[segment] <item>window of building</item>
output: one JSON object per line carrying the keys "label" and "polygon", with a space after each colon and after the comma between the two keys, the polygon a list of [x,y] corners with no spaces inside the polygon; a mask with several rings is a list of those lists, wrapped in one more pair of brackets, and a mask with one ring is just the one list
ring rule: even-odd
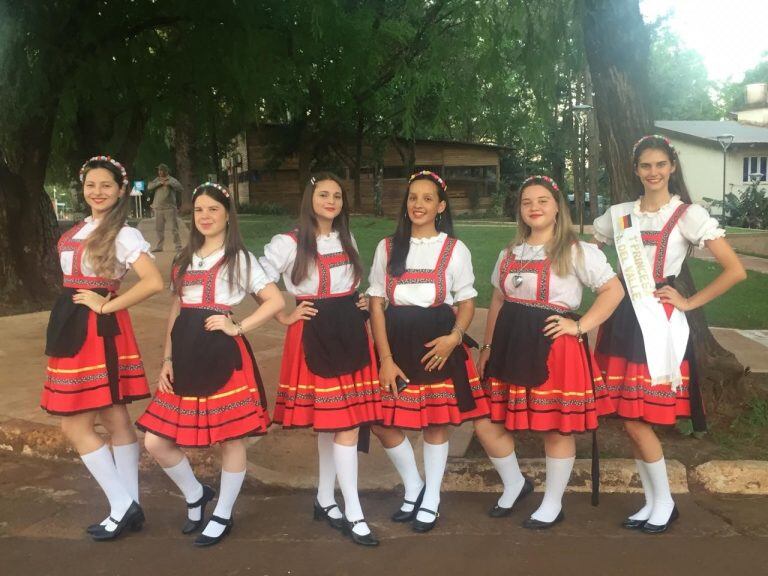
{"label": "window of building", "polygon": [[760,157],[756,156],[744,157],[743,162],[743,176],[742,181],[746,183],[751,181],[751,174],[761,173],[761,181],[766,181],[768,173],[768,157],[764,156]]}

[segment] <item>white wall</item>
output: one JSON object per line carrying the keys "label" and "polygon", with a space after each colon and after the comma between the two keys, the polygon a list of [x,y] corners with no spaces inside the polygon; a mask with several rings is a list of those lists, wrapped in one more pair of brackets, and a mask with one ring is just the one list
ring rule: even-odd
{"label": "white wall", "polygon": [[755,109],[738,111],[737,114],[738,121],[744,123],[768,126],[768,108],[759,108]]}
{"label": "white wall", "polygon": [[[670,139],[678,152],[686,183],[693,202],[709,208],[708,202],[704,201],[705,197],[721,200],[722,195],[723,169],[723,154],[721,149],[680,140],[671,137]],[[751,148],[733,147],[728,149],[726,164],[726,194],[732,191],[735,193],[744,188],[743,175],[743,157],[748,156],[768,156],[768,145]],[[714,214],[720,214],[720,208],[713,208],[709,210]]]}

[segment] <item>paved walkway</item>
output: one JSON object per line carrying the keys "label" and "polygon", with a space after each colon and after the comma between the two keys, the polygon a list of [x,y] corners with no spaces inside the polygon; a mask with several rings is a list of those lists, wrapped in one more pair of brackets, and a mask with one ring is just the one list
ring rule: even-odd
{"label": "paved walkway", "polygon": [[[49,313],[40,312],[0,318],[0,332],[3,336],[0,351],[0,445],[16,450],[37,452],[50,456],[68,455],[66,446],[56,428],[57,419],[45,414],[38,406],[41,385],[45,371],[44,336]],[[274,426],[268,435],[255,442],[249,451],[249,471],[261,481],[292,486],[311,486],[316,473],[314,433],[310,430],[285,431]],[[148,377],[153,386],[161,365],[167,317],[171,301],[171,292],[166,291],[132,308],[131,315]],[[273,403],[276,393],[285,327],[272,320],[250,337],[264,382],[269,403]],[[496,490],[496,477],[488,466],[472,467],[461,459],[472,436],[471,423],[454,430],[451,442],[453,488],[460,490]],[[762,333],[757,336],[727,329],[713,329],[715,336],[727,348],[735,352],[740,361],[755,371],[768,372],[768,343]],[[362,488],[392,487],[400,481],[378,443],[374,441],[361,478]],[[604,469],[608,475],[613,474],[615,485],[628,489],[633,467],[630,461],[616,461],[615,474],[606,461]],[[482,337],[487,309],[478,309],[469,334],[479,341]],[[168,251],[155,255],[157,264],[167,281],[173,254]],[[143,220],[138,226],[147,239],[155,244],[154,220]],[[685,468],[678,463],[670,472],[679,479],[677,491],[686,491]],[[250,313],[255,305],[251,298],[233,311],[240,318]],[[524,465],[534,477],[543,474],[541,462],[531,461]],[[131,404],[129,409],[134,419],[142,413],[148,400]],[[587,480],[573,483],[576,490],[588,489]],[[419,435],[413,435],[412,439],[418,453],[420,449]],[[581,462],[576,469],[587,471],[587,462]],[[135,275],[129,274],[125,285],[135,282]],[[763,487],[768,492],[768,476]],[[608,487],[611,481],[606,478],[604,485]],[[186,241],[186,228],[181,231]]]}

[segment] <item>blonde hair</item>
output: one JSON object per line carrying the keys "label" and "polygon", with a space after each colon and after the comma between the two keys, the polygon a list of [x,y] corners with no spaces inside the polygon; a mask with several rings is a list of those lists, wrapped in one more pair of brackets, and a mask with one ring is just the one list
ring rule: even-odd
{"label": "blonde hair", "polygon": [[524,190],[531,186],[536,185],[542,186],[548,190],[557,204],[558,210],[555,220],[553,236],[545,246],[545,252],[552,265],[552,269],[557,276],[564,277],[572,273],[572,249],[575,244],[578,259],[582,257],[582,252],[577,234],[573,231],[570,215],[570,210],[564,195],[554,181],[548,177],[537,176],[528,178],[524,181],[518,193],[516,213],[517,217],[517,235],[507,248],[510,252],[515,246],[526,242],[531,234],[531,227],[524,222],[522,215],[522,195]]}

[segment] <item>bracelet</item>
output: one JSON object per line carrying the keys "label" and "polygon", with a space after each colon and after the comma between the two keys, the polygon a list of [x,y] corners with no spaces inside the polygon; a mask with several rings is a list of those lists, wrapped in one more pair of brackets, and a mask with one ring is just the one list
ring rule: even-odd
{"label": "bracelet", "polygon": [[583,334],[580,323],[580,320],[576,320],[576,324],[577,334],[576,334],[578,342],[583,342]]}
{"label": "bracelet", "polygon": [[465,331],[461,329],[457,323],[456,323],[451,330],[453,333],[453,331],[457,331],[458,332],[460,337],[460,341],[463,341]]}
{"label": "bracelet", "polygon": [[244,335],[242,326],[240,322],[233,320],[232,321],[237,330],[237,334],[240,336],[242,336]]}
{"label": "bracelet", "polygon": [[380,358],[380,362],[382,362],[387,359],[392,358],[393,358],[393,354],[391,353],[389,354],[384,356]]}
{"label": "bracelet", "polygon": [[163,363],[170,362],[172,362],[172,358],[171,356],[167,356],[163,358]]}
{"label": "bracelet", "polygon": [[100,307],[98,314],[101,315],[103,314],[103,308],[106,303],[105,301]]}
{"label": "bracelet", "polygon": [[483,344],[480,348],[480,352],[482,352],[486,350],[490,350],[491,348],[491,344]]}

